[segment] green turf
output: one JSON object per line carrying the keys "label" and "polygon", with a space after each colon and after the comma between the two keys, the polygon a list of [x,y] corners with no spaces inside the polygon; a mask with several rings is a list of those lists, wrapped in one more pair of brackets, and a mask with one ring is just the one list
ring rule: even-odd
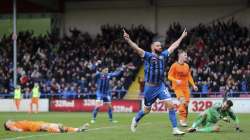
{"label": "green turf", "polygon": [[[136,133],[132,133],[129,128],[130,122],[132,118],[135,114],[123,113],[115,113],[115,118],[120,122],[116,124],[112,124],[108,122],[107,115],[106,113],[99,113],[96,124],[90,125],[90,131],[86,132],[78,133],[72,133],[54,134],[43,132],[35,133],[25,132],[21,133],[13,132],[7,132],[3,130],[3,127],[0,128],[0,139],[9,139],[11,138],[18,139],[33,140],[177,140],[176,137],[171,135],[171,129],[170,124],[168,118],[166,114],[154,114],[152,113],[145,117],[139,125]],[[32,115],[25,113],[0,113],[0,124],[2,125],[6,119],[21,120],[25,119],[28,120],[39,120],[53,122],[59,122],[71,126],[78,126],[84,123],[90,121],[91,113],[68,113],[46,113],[32,114]],[[245,132],[241,133],[236,133],[232,127],[232,124],[227,124],[221,121],[222,127],[222,132],[216,133],[204,133],[186,134],[181,140],[250,140],[250,124],[249,120],[250,114],[240,114],[239,117],[241,121],[241,125]],[[190,114],[190,120],[193,120],[196,114]]]}

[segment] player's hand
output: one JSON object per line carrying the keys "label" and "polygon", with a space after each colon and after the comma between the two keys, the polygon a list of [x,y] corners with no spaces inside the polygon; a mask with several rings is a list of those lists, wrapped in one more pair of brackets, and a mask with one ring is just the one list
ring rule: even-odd
{"label": "player's hand", "polygon": [[181,36],[183,38],[187,36],[187,33],[186,28],[185,28]]}
{"label": "player's hand", "polygon": [[127,34],[124,28],[123,30],[123,38],[127,41],[131,40],[130,39],[128,32]]}
{"label": "player's hand", "polygon": [[180,85],[181,84],[181,80],[176,80],[177,85]]}
{"label": "player's hand", "polygon": [[194,91],[198,91],[198,88],[195,84],[193,87]]}
{"label": "player's hand", "polygon": [[243,130],[242,130],[238,127],[235,128],[236,132],[243,132]]}
{"label": "player's hand", "polygon": [[186,131],[190,133],[197,131],[196,130],[196,128],[188,128]]}

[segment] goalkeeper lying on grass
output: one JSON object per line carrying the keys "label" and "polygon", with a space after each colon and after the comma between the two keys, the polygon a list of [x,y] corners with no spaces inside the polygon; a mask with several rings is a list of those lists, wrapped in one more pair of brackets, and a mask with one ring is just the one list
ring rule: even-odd
{"label": "goalkeeper lying on grass", "polygon": [[89,125],[88,123],[87,123],[82,126],[78,128],[70,127],[65,126],[59,123],[52,123],[40,121],[27,121],[29,120],[15,121],[9,120],[4,123],[4,127],[6,131],[22,132],[26,131],[31,132],[47,132],[56,133],[73,132],[82,132],[88,129]]}
{"label": "goalkeeper lying on grass", "polygon": [[235,115],[231,109],[232,105],[233,107],[233,102],[230,100],[226,100],[221,104],[217,104],[201,113],[199,116],[192,125],[193,126],[186,131],[191,132],[196,132],[194,131],[201,132],[219,132],[220,130],[220,128],[218,124],[219,120],[223,120],[227,122],[231,122],[230,121],[227,117],[228,115],[235,123],[235,128],[237,132],[242,132],[242,131],[239,126],[239,120],[236,115]]}

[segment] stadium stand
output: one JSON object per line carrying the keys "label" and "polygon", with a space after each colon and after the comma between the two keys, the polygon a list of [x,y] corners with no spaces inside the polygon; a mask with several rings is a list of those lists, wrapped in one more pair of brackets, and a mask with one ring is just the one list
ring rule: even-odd
{"label": "stadium stand", "polygon": [[[205,25],[201,24],[191,29],[188,37],[183,44],[188,53],[189,57],[189,63],[192,67],[192,71],[195,81],[197,81],[199,88],[199,93],[201,94],[196,95],[193,92],[194,96],[207,96],[220,95],[226,91],[227,91],[229,96],[235,97],[244,96],[248,93],[249,89],[250,77],[250,58],[249,54],[250,52],[249,47],[250,43],[249,36],[249,28],[240,26],[233,18],[226,22],[215,22],[210,25]],[[177,38],[179,32],[180,35],[182,28],[179,23],[174,23],[169,29],[166,34],[167,35],[166,42],[168,44]],[[171,64],[175,60],[173,56],[170,61]]]}
{"label": "stadium stand", "polygon": [[[114,97],[119,99],[123,97],[131,84],[140,68],[142,62],[140,58],[129,49],[122,39],[121,25],[107,25],[101,26],[101,33],[93,38],[88,33],[84,33],[76,29],[70,29],[71,36],[64,35],[61,39],[52,34],[35,37],[32,31],[20,32],[18,36],[18,43],[19,49],[18,60],[18,76],[19,82],[24,90],[25,95],[29,96],[30,90],[34,82],[40,82],[42,97],[46,97],[50,93],[52,97],[59,98],[73,98],[77,97],[84,98],[91,98],[95,96],[95,81],[93,74],[98,67],[96,67],[97,60],[102,60],[102,64],[109,65],[111,70],[115,70],[123,64],[128,64],[127,66],[133,69],[126,69],[122,77],[112,80],[112,90],[115,95]],[[233,19],[226,22],[218,22],[207,25],[200,24],[189,31],[188,37],[182,44],[182,48],[186,49],[188,53],[193,76],[198,85],[199,89],[198,93],[193,92],[193,97],[223,96],[225,90],[231,97],[248,96],[250,84],[250,64],[249,47],[250,43],[249,34],[249,29],[241,26]],[[10,80],[12,71],[11,36],[4,36],[1,40],[0,44],[1,48],[0,91],[1,95],[7,95],[14,90]],[[131,34],[131,38],[137,42],[144,50],[150,50],[150,44],[155,34],[141,25],[133,28],[127,31]],[[181,32],[183,28],[179,23],[173,23],[166,32],[166,47],[177,38]],[[176,59],[176,55],[169,58],[169,64],[173,63]]]}
{"label": "stadium stand", "polygon": [[[106,65],[110,66],[110,70],[115,70],[125,64],[127,67],[121,78],[113,79],[111,85],[116,98],[122,98],[125,94],[130,84],[133,80],[142,60],[131,51],[122,40],[122,34],[116,34],[122,31],[121,26],[117,26],[103,25],[101,28],[102,34],[97,35],[95,38],[91,38],[88,33],[83,33],[76,29],[70,29],[71,35],[59,38],[52,34],[48,34],[44,36],[34,37],[32,31],[19,32],[18,37],[18,44],[19,48],[18,59],[18,75],[19,83],[22,87],[25,97],[30,95],[30,90],[34,82],[39,82],[40,84],[42,97],[47,97],[47,94],[51,94],[52,97],[59,98],[76,98],[74,97],[89,98],[95,96],[96,85],[95,79],[93,75],[99,67],[97,64],[97,60],[102,60],[102,65]],[[1,66],[0,93],[6,95],[13,91],[13,86],[11,81],[13,69],[12,70],[11,36],[4,36],[1,41]],[[142,25],[137,27],[134,27],[129,31],[134,39],[142,46],[148,47],[154,34],[147,30]]]}

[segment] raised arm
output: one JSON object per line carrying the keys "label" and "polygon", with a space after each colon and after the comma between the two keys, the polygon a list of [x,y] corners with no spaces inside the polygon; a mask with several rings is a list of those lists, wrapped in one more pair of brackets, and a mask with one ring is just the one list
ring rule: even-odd
{"label": "raised arm", "polygon": [[123,72],[125,68],[125,65],[124,65],[120,68],[118,68],[120,69],[113,72],[109,73],[110,77],[116,77],[120,76]]}
{"label": "raised arm", "polygon": [[119,70],[117,71],[113,71],[115,72],[110,73],[110,77],[117,77],[121,75],[123,71]]}
{"label": "raised arm", "polygon": [[99,78],[100,76],[100,72],[99,71],[95,71],[97,72],[93,74],[93,77]]}
{"label": "raised arm", "polygon": [[174,42],[168,49],[169,54],[171,54],[180,44],[183,39],[184,38],[188,35],[187,34],[186,28],[185,28],[182,34],[179,38],[179,39]]}
{"label": "raised arm", "polygon": [[126,32],[123,28],[123,34],[124,32],[123,36],[125,40],[129,45],[132,49],[133,48],[140,57],[144,57],[144,55],[145,51],[139,47],[136,43],[131,40],[128,33],[126,33]]}

